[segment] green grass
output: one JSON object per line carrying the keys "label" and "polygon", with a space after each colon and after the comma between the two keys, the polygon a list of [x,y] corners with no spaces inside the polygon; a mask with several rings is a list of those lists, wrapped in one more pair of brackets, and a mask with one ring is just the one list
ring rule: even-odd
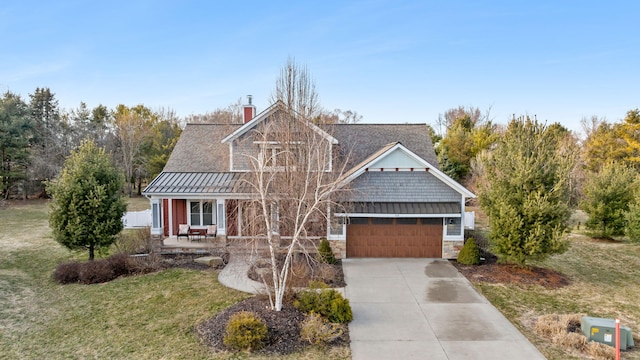
{"label": "green grass", "polygon": [[133,196],[133,197],[127,199],[128,201],[127,211],[141,211],[151,209],[150,200],[143,196],[141,197],[137,196]]}
{"label": "green grass", "polygon": [[[266,357],[244,354],[214,354],[199,342],[193,331],[195,326],[229,306],[247,297],[244,293],[229,289],[218,283],[217,272],[174,269],[148,275],[123,278],[104,284],[90,285],[59,285],[52,280],[51,274],[56,265],[72,258],[86,259],[86,254],[70,252],[52,240],[47,223],[47,205],[41,202],[14,204],[0,210],[0,358],[17,359],[105,358],[166,359],[261,359]],[[336,354],[327,354],[329,350],[311,349],[303,353],[290,355],[286,359],[320,359],[328,357],[349,358],[348,349],[331,350]]]}
{"label": "green grass", "polygon": [[[568,286],[554,291],[537,286],[474,283],[476,287],[528,337],[548,359],[569,359],[576,358],[534,333],[531,322],[537,316],[554,313],[581,313],[589,316],[609,318],[620,318],[623,325],[630,327],[637,340],[640,328],[640,245],[623,242],[599,242],[583,235],[574,234],[570,236],[571,247],[566,253],[552,257],[544,261],[533,265],[553,269],[567,275],[572,283]],[[624,359],[640,359],[640,351],[623,352]]]}

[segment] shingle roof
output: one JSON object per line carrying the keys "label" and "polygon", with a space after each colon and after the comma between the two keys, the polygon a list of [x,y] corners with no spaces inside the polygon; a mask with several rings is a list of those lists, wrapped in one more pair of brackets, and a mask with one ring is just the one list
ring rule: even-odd
{"label": "shingle roof", "polygon": [[228,144],[223,144],[221,140],[241,126],[236,124],[232,125],[226,124],[187,124],[180,137],[163,171],[166,172],[229,172],[229,148]]}
{"label": "shingle roof", "polygon": [[[163,171],[145,190],[144,194],[159,193],[212,193],[229,191],[225,173],[230,174],[229,145],[221,141],[241,126],[237,124],[187,124],[172,153]],[[344,153],[349,153],[349,162],[347,170],[366,160],[392,143],[399,142],[437,168],[437,162],[426,124],[338,124],[321,127],[338,140],[340,150]]]}
{"label": "shingle roof", "polygon": [[332,134],[338,141],[343,152],[350,153],[349,164],[349,168],[363,161],[390,143],[400,142],[404,146],[428,162],[435,167],[439,169],[436,156],[426,124],[336,124],[328,127],[328,132]]}

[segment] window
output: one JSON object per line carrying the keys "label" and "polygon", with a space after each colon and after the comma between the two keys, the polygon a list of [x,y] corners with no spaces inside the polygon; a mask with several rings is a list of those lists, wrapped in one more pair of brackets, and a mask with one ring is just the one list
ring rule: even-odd
{"label": "window", "polygon": [[368,218],[350,218],[350,223],[355,225],[358,224],[368,224]]}
{"label": "window", "polygon": [[296,142],[289,142],[284,145],[277,142],[257,142],[260,146],[260,158],[264,163],[264,167],[275,169],[283,169],[288,166],[295,166],[302,160],[302,150],[300,147],[300,143]]}
{"label": "window", "polygon": [[458,236],[462,234],[461,218],[447,218],[445,219],[446,229],[446,235],[449,236]]}
{"label": "window", "polygon": [[333,218],[330,224],[330,235],[335,235],[339,236],[344,234],[344,230],[345,218],[343,217],[336,217],[338,218]]}
{"label": "window", "polygon": [[416,218],[397,218],[396,223],[396,224],[401,225],[416,225],[418,219]]}
{"label": "window", "polygon": [[153,203],[152,206],[152,228],[157,229],[160,227],[160,208],[158,203]]}
{"label": "window", "polygon": [[393,224],[393,218],[372,218],[372,224],[377,225],[388,225]]}
{"label": "window", "polygon": [[204,226],[216,224],[215,219],[216,219],[215,210],[215,202],[209,201],[191,201],[189,209],[190,211],[190,226]]}

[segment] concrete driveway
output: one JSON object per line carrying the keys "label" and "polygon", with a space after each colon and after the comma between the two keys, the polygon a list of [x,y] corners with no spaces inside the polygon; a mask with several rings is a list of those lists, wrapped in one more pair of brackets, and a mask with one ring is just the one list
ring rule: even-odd
{"label": "concrete driveway", "polygon": [[450,360],[467,359],[479,360],[484,359],[498,360],[503,359],[545,359],[543,355],[491,304],[473,288],[469,281],[465,278],[446,260],[432,259],[343,259],[343,266],[346,282],[345,293],[353,309],[354,320],[349,324],[353,360],[400,359],[446,359]]}

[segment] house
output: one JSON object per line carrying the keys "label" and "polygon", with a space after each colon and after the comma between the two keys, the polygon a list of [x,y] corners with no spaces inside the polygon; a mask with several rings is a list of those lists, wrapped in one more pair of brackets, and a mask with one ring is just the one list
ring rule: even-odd
{"label": "house", "polygon": [[[456,258],[464,240],[465,225],[473,215],[465,212],[465,202],[475,195],[439,170],[426,124],[338,124],[330,126],[321,126],[305,123],[321,136],[329,149],[343,149],[349,146],[349,155],[342,173],[342,180],[351,190],[336,200],[346,206],[328,210],[327,223],[317,227],[310,236],[328,238],[336,254],[344,257],[411,257]],[[276,103],[256,116],[255,107],[250,103],[244,107],[244,124],[187,124],[164,169],[144,190],[152,205],[152,237],[159,239],[177,236],[179,224],[187,224],[196,229],[216,224],[218,233],[218,241],[230,241],[247,237],[247,216],[242,206],[256,194],[241,180],[253,171],[244,154],[249,153],[272,156],[275,165],[277,142],[255,139],[255,130],[287,112],[281,104]]]}

